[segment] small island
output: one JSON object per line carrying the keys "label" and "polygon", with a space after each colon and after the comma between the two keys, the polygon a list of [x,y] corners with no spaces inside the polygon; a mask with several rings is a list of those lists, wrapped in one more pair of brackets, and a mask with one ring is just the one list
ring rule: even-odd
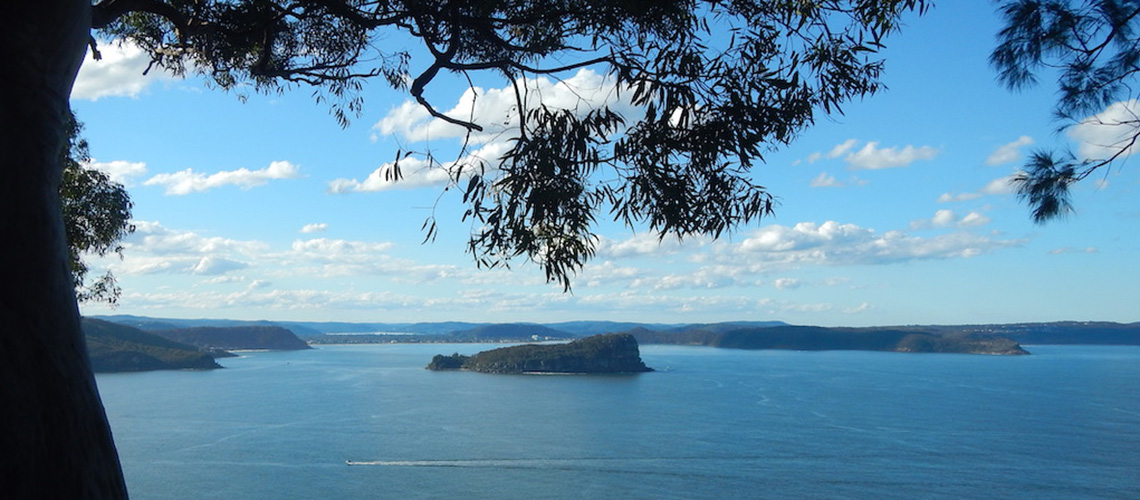
{"label": "small island", "polygon": [[488,373],[515,374],[540,373],[589,374],[634,373],[653,371],[641,361],[637,340],[630,334],[605,334],[587,337],[563,344],[529,344],[500,348],[481,352],[471,356],[456,354],[450,356],[436,355],[426,368],[430,370],[467,370]]}

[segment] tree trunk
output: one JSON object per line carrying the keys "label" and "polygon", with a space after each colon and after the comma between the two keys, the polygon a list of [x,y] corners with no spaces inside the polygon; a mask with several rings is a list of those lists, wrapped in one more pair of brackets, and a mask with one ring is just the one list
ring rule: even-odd
{"label": "tree trunk", "polygon": [[0,0],[0,18],[6,22],[0,33],[0,193],[0,347],[0,497],[15,499],[119,499],[127,496],[115,448],[87,356],[72,284],[58,193],[61,172],[60,155],[64,142],[64,119],[70,92],[90,35],[90,0]]}

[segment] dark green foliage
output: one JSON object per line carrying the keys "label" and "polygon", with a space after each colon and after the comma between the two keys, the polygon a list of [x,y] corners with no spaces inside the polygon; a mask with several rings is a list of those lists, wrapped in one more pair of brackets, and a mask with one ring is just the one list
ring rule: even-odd
{"label": "dark green foliage", "polygon": [[273,326],[249,326],[247,327],[202,327],[154,331],[153,334],[175,341],[196,346],[203,349],[218,349],[222,350],[251,349],[292,350],[310,349],[309,345],[285,328]]}
{"label": "dark green foliage", "polygon": [[[1108,105],[1135,97],[1133,91],[1140,66],[1140,1],[1129,0],[1005,0],[1000,9],[1006,24],[998,36],[999,43],[991,56],[991,63],[998,69],[1000,81],[1014,89],[1035,85],[1039,73],[1043,72],[1051,78],[1055,70],[1058,78],[1059,96],[1054,113],[1064,128],[1087,122],[1088,117],[1098,114]],[[1035,221],[1042,222],[1060,217],[1072,210],[1068,192],[1071,185],[1128,154],[1140,135],[1140,119],[1130,116],[1095,122],[1125,130],[1117,143],[1101,145],[1110,149],[1103,157],[1077,159],[1072,153],[1036,153],[1016,180],[1018,195],[1030,205]]]}
{"label": "dark green foliage", "polygon": [[[924,0],[826,0],[810,2],[679,0],[652,2],[621,0],[487,0],[483,1],[247,0],[102,0],[95,5],[93,24],[105,36],[131,40],[151,53],[156,65],[179,72],[192,68],[227,90],[245,85],[262,92],[278,92],[297,84],[311,85],[318,100],[328,100],[341,123],[361,110],[363,82],[378,77],[407,92],[433,116],[475,133],[491,125],[437,112],[424,91],[443,70],[469,79],[475,72],[492,72],[514,87],[519,118],[506,133],[511,148],[499,158],[471,158],[465,146],[452,170],[452,185],[468,206],[463,216],[474,227],[467,247],[480,266],[496,267],[521,257],[543,266],[547,279],[569,288],[571,276],[595,253],[595,222],[602,216],[667,236],[719,235],[772,214],[773,198],[750,174],[767,152],[788,143],[816,120],[816,112],[841,113],[844,102],[876,93],[883,65],[877,57],[885,37],[897,30],[905,12],[926,10]],[[624,116],[610,108],[570,110],[548,108],[520,82],[536,76],[559,77],[586,66],[609,74],[638,111]],[[410,65],[410,54],[382,41],[386,34],[418,38],[431,57]],[[430,240],[436,232],[434,216],[424,223]],[[434,164],[449,163],[428,152],[422,154]],[[398,180],[398,162],[390,174]]]}
{"label": "dark green foliage", "polygon": [[130,327],[99,320],[84,318],[83,323],[87,349],[95,372],[143,371],[165,369],[214,369],[220,367],[210,355],[192,346],[171,341]]}
{"label": "dark green foliage", "polygon": [[432,360],[425,369],[432,370],[457,370],[463,368],[463,366],[471,357],[456,353],[450,356],[440,355],[434,356]]}
{"label": "dark green foliage", "polygon": [[85,283],[89,268],[82,258],[83,253],[104,256],[109,253],[121,254],[123,248],[119,242],[135,230],[134,226],[130,223],[132,203],[123,185],[112,181],[105,173],[87,168],[83,164],[90,161],[87,142],[80,135],[83,126],[70,113],[67,122],[67,144],[62,155],[63,174],[60,189],[60,194],[72,272],[77,298],[81,301],[95,300],[115,303],[121,291],[110,271],[89,284]]}
{"label": "dark green foliage", "polygon": [[564,344],[531,344],[500,348],[482,352],[472,356],[454,355],[450,357],[437,355],[429,365],[428,369],[454,369],[457,363],[459,368],[488,373],[634,373],[651,371],[640,358],[637,340],[629,334],[606,334],[583,338]]}

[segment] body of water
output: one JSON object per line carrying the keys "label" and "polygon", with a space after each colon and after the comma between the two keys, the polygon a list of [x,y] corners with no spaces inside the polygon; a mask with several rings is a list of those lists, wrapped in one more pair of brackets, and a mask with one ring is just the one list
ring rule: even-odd
{"label": "body of water", "polygon": [[656,372],[626,376],[534,376],[424,371],[433,354],[474,353],[487,345],[382,345],[325,346],[309,351],[251,353],[220,361],[227,369],[206,372],[178,371],[98,375],[98,380],[133,499],[144,500],[185,499],[766,499],[1140,499],[1140,347],[1030,346],[1031,356],[1014,357],[860,352],[745,351],[696,347],[642,346],[642,357]]}

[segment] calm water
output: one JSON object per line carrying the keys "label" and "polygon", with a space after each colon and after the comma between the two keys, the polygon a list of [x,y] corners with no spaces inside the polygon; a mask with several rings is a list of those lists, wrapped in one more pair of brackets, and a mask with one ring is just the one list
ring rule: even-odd
{"label": "calm water", "polygon": [[488,347],[473,345],[325,346],[312,351],[251,353],[242,358],[221,360],[227,370],[100,375],[98,379],[134,499],[697,499],[701,498],[1016,499],[1140,499],[1140,347],[1031,347],[1034,356],[1015,357],[851,352],[741,351],[691,347],[642,346],[643,359],[658,372],[629,376],[511,376],[458,372],[429,372],[422,368],[435,353],[471,353]]}

